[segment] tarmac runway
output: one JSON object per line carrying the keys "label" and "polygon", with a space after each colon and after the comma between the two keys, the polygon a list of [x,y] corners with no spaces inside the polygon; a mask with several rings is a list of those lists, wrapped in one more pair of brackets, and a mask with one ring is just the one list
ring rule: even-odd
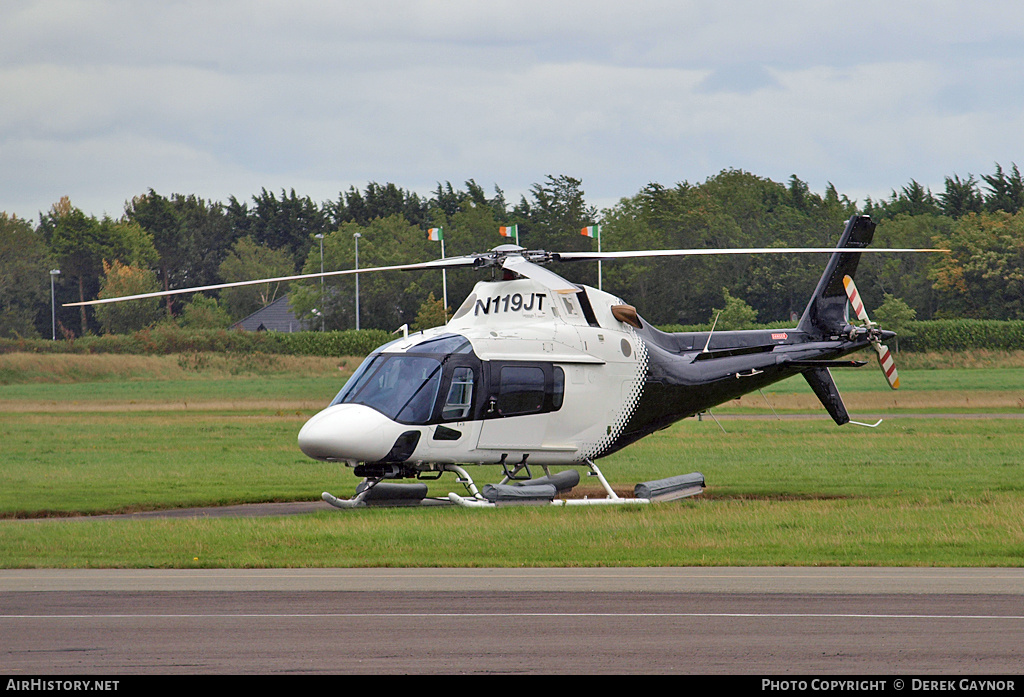
{"label": "tarmac runway", "polygon": [[0,662],[6,675],[264,674],[269,675],[418,674],[495,674],[884,675],[1020,675],[1024,666],[1024,569],[965,569],[791,568],[511,569],[88,570],[0,570]]}

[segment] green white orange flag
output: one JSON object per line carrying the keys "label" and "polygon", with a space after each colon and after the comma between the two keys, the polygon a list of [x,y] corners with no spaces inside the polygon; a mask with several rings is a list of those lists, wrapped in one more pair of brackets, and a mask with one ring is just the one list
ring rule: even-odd
{"label": "green white orange flag", "polygon": [[427,232],[429,241],[439,241],[443,240],[443,228],[430,228]]}
{"label": "green white orange flag", "polygon": [[517,235],[517,225],[513,225],[509,226],[503,226],[499,227],[499,234],[504,237],[515,238]]}
{"label": "green white orange flag", "polygon": [[581,235],[591,238],[593,238],[600,235],[600,226],[597,225],[585,227],[581,229]]}

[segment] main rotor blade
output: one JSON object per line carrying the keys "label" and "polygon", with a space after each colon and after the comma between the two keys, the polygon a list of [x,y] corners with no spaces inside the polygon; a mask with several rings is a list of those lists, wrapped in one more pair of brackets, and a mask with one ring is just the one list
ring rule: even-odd
{"label": "main rotor blade", "polygon": [[611,252],[565,252],[553,253],[554,257],[562,261],[612,260],[616,259],[673,256],[731,255],[740,254],[785,254],[808,253],[878,253],[949,252],[949,249],[895,248],[858,248],[836,247],[812,248],[732,248],[646,250]]}
{"label": "main rotor blade", "polygon": [[552,272],[538,265],[527,260],[521,256],[506,256],[502,263],[503,268],[540,283],[554,292],[561,294],[570,294],[579,292],[580,288]]}
{"label": "main rotor blade", "polygon": [[389,271],[449,268],[474,265],[477,261],[472,257],[453,257],[426,262],[382,267],[369,267],[365,268],[277,277],[218,284],[125,296],[62,304],[65,307],[86,306],[141,299],[167,296],[227,288],[326,277]]}

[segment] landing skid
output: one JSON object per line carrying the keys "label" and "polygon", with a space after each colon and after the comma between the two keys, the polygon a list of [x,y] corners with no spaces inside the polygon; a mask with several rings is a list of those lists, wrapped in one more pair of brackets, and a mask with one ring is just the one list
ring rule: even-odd
{"label": "landing skid", "polygon": [[456,474],[456,481],[466,487],[468,496],[449,493],[446,499],[427,499],[425,484],[397,484],[384,482],[380,479],[369,479],[362,483],[353,499],[341,499],[327,492],[322,493],[322,499],[331,505],[342,509],[375,506],[457,505],[472,508],[490,508],[514,505],[535,505],[574,506],[597,505],[642,505],[685,498],[702,493],[705,484],[703,476],[700,472],[635,485],[634,497],[620,497],[611,487],[601,471],[593,461],[586,460],[587,475],[597,478],[606,494],[604,498],[558,498],[570,491],[579,481],[579,471],[567,470],[552,475],[545,466],[543,477],[522,479],[518,475],[522,469],[530,470],[523,465],[507,472],[501,483],[478,488],[469,473],[459,465],[443,465],[441,470]]}

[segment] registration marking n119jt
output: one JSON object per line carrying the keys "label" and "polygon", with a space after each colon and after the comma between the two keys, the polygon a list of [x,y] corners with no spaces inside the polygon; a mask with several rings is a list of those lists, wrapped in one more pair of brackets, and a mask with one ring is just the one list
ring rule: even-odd
{"label": "registration marking n119jt", "polygon": [[474,308],[474,315],[504,312],[515,312],[543,311],[543,304],[547,294],[541,293],[530,293],[525,295],[518,293],[499,295],[484,300],[478,299]]}

